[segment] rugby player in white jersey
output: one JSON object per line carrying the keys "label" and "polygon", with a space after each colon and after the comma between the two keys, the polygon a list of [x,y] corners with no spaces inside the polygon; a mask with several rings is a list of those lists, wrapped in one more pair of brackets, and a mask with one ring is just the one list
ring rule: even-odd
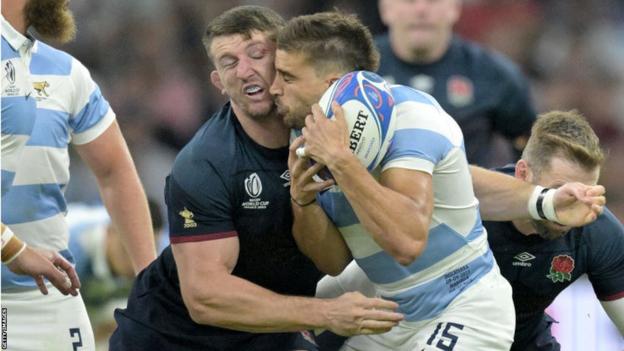
{"label": "rugby player in white jersey", "polygon": [[[28,29],[35,29],[39,36],[62,43],[73,38],[75,30],[72,14],[65,0],[11,0],[2,2],[2,64],[4,71],[2,86],[2,142],[16,142],[22,145],[19,153],[2,153],[2,223],[31,248],[40,248],[52,251],[71,262],[73,257],[67,248],[68,238],[64,192],[69,180],[69,144],[74,145],[76,151],[89,166],[97,178],[102,198],[131,256],[136,274],[155,258],[155,248],[146,198],[123,137],[115,120],[115,115],[85,67],[73,57],[36,39]],[[7,331],[3,336],[2,347],[17,351],[94,349],[93,332],[81,296],[65,296],[69,292],[76,293],[77,280],[67,289],[58,290],[51,285],[44,286],[49,294],[41,295],[36,280],[16,273],[26,273],[14,267],[2,265],[2,305]],[[51,263],[64,267],[64,262],[52,259]]]}
{"label": "rugby player in white jersey", "polygon": [[[398,120],[393,142],[379,168],[369,173],[349,149],[345,120],[340,107],[334,106],[335,120],[330,122],[315,103],[332,82],[351,71],[360,69],[373,71],[377,68],[378,56],[369,32],[356,18],[336,13],[321,13],[291,19],[277,35],[276,67],[277,75],[271,90],[287,125],[302,130],[303,135],[292,143],[289,161],[294,218],[293,233],[301,249],[325,272],[338,275],[353,258],[374,284],[376,294],[398,303],[406,319],[386,334],[353,337],[343,346],[343,350],[508,350],[513,340],[514,312],[510,286],[501,275],[488,246],[472,184],[459,127],[440,107],[432,97],[407,87],[396,86],[392,88]],[[492,192],[504,193],[506,187],[517,195],[499,203],[487,195],[483,198],[492,217],[527,216],[526,200],[534,190],[532,186],[503,180],[499,187],[490,185]],[[586,187],[588,197],[594,199],[584,204],[585,212],[575,205],[580,221],[594,220],[604,201],[601,187]],[[311,177],[325,165],[333,175],[333,180],[315,183]],[[476,169],[479,184],[487,184],[491,175]],[[305,142],[306,157],[297,159],[294,151]],[[560,221],[573,220],[569,211],[557,211]],[[308,167],[309,157],[317,162],[316,166]]]}

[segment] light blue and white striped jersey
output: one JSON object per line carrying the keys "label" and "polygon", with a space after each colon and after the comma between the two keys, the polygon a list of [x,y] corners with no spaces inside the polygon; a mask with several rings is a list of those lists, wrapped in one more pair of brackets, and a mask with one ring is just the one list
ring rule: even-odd
{"label": "light blue and white striped jersey", "polygon": [[336,186],[318,196],[319,204],[340,230],[356,261],[374,284],[379,295],[399,303],[399,310],[404,313],[407,321],[421,321],[433,318],[443,312],[456,297],[490,271],[495,264],[479,214],[478,202],[474,195],[471,178],[463,144],[463,137],[459,127],[431,96],[405,86],[395,85],[391,87],[395,103],[397,125],[389,150],[374,175],[391,168],[400,168],[423,171],[432,175],[434,199],[434,207],[425,250],[414,262],[407,266],[402,266],[379,246],[359,221],[340,188]]}
{"label": "light blue and white striped jersey", "polygon": [[33,246],[61,251],[67,249],[68,231],[65,220],[66,206],[63,192],[70,179],[68,144],[85,144],[95,139],[105,131],[115,119],[115,115],[86,68],[72,56],[16,31],[6,20],[2,18],[1,62],[3,67],[1,108],[2,114],[2,222],[7,225],[23,240]]}

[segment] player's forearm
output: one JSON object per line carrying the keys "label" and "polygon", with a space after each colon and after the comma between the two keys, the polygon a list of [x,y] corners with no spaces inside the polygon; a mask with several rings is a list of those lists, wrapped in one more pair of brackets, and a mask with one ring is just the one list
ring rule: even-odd
{"label": "player's forearm", "polygon": [[426,205],[424,199],[412,199],[402,194],[383,186],[373,178],[371,174],[363,167],[355,157],[347,157],[329,166],[331,171],[361,223],[372,236],[376,243],[397,260],[400,264],[409,264],[422,253],[426,244],[430,219],[430,211],[426,209]]}
{"label": "player's forearm", "polygon": [[318,328],[323,328],[327,325],[325,318],[326,304],[324,300],[280,295],[245,280],[224,272],[216,276],[212,276],[203,283],[198,283],[190,289],[186,289],[187,284],[181,284],[183,298],[193,320],[197,323],[253,333],[270,332],[287,332]]}
{"label": "player's forearm", "polygon": [[125,248],[131,259],[135,274],[137,274],[156,258],[156,254],[152,224],[146,197],[133,165],[129,165],[123,168],[118,168],[107,175],[98,178],[99,185],[103,200],[112,220],[113,225],[119,233]]}
{"label": "player's forearm", "polygon": [[292,203],[294,218],[293,235],[300,250],[314,262],[317,267],[326,274],[335,275],[339,274],[344,269],[351,259],[351,254],[344,240],[334,224],[330,221],[325,213],[320,206],[314,204],[303,207]]}
{"label": "player's forearm", "polygon": [[470,166],[471,173],[475,195],[479,201],[480,205],[480,212],[483,220],[501,221],[505,221],[517,219],[530,218],[527,204],[533,190],[534,185],[504,174],[475,166]]}

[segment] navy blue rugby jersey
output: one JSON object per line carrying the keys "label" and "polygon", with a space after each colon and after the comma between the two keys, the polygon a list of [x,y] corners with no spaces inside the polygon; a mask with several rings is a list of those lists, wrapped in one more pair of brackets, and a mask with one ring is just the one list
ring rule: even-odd
{"label": "navy blue rugby jersey", "polygon": [[[289,176],[287,166],[288,148],[268,149],[254,142],[243,130],[228,103],[205,123],[177,157],[166,185],[165,194],[168,210],[170,238],[172,245],[237,236],[240,244],[239,258],[232,274],[278,293],[303,296],[314,296],[316,282],[321,276],[313,263],[298,250],[291,232],[293,222],[289,193]],[[170,246],[137,278],[126,310],[117,310],[116,317],[120,327],[111,341],[121,345],[137,338],[128,335],[139,333],[146,335],[141,342],[158,340],[154,345],[164,349],[161,343],[186,350],[286,350],[300,337],[299,333],[273,333],[255,334],[201,325],[192,321],[182,300],[175,261]]]}
{"label": "navy blue rugby jersey", "polygon": [[375,38],[381,57],[378,73],[389,82],[409,86],[432,95],[440,104],[459,124],[463,132],[467,157],[470,163],[491,167],[493,132],[497,132],[510,139],[523,135],[528,135],[537,115],[531,99],[527,82],[517,67],[509,60],[476,44],[455,36],[449,48],[442,58],[435,62],[427,64],[415,64],[402,61],[392,52],[388,34]]}
{"label": "navy blue rugby jersey", "polygon": [[[525,235],[519,232],[511,222],[484,222],[488,235],[488,241],[503,275],[513,287],[513,298],[516,311],[516,329],[515,340],[512,350],[524,350],[535,344],[535,339],[545,332],[541,328],[550,327],[550,319],[544,311],[560,293],[582,275],[587,274],[597,296],[602,301],[609,301],[624,297],[624,231],[624,227],[609,210],[605,210],[596,221],[586,226],[572,229],[559,239],[548,241],[537,235]],[[514,166],[501,169],[506,173],[513,173]]]}

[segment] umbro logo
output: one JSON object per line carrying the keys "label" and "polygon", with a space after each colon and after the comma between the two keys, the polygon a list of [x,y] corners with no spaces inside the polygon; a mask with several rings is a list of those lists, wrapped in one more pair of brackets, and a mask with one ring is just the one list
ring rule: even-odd
{"label": "umbro logo", "polygon": [[283,172],[279,177],[287,182],[283,183],[283,187],[287,187],[290,186],[290,173],[288,169],[287,170]]}
{"label": "umbro logo", "polygon": [[511,264],[514,266],[531,267],[532,265],[529,261],[533,260],[537,257],[527,252],[523,252],[513,257],[515,261]]}

